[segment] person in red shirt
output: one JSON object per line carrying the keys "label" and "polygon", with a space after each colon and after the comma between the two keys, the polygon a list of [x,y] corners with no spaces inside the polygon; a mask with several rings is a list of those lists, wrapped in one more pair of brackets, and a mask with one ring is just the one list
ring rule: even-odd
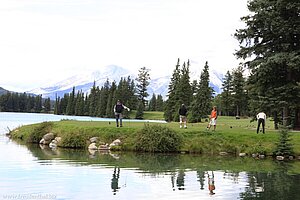
{"label": "person in red shirt", "polygon": [[208,188],[210,192],[209,194],[212,195],[216,194],[214,192],[215,188],[214,175],[213,171],[212,170],[212,174],[211,177],[208,173]]}
{"label": "person in red shirt", "polygon": [[211,112],[210,119],[209,123],[207,127],[207,130],[209,130],[211,126],[214,126],[214,132],[216,128],[217,113],[217,109],[216,106],[214,106]]}

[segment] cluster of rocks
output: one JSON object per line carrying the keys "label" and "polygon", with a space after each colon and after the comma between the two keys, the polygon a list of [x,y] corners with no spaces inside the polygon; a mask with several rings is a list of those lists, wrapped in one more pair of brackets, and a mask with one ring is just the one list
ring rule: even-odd
{"label": "cluster of rocks", "polygon": [[45,145],[49,145],[50,148],[56,148],[61,140],[61,137],[55,137],[54,133],[50,133],[52,132],[45,134],[41,140],[40,140],[39,144]]}
{"label": "cluster of rocks", "polygon": [[[109,143],[100,142],[98,137],[93,137],[89,139],[90,145],[89,143],[88,149],[91,150],[109,150],[112,148],[110,147],[116,146],[120,146],[121,144],[121,140],[119,139],[114,140],[112,143],[108,144]],[[98,143],[98,147],[97,145]]]}

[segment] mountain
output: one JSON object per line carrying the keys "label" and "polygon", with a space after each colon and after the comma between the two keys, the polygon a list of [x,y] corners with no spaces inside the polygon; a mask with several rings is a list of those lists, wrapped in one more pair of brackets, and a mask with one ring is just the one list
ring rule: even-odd
{"label": "mountain", "polygon": [[0,88],[0,95],[6,94],[8,91],[9,93],[9,91],[1,87]]}
{"label": "mountain", "polygon": [[55,100],[56,96],[63,97],[65,93],[70,93],[75,85],[76,91],[81,90],[85,93],[89,92],[95,81],[97,85],[101,86],[105,83],[108,78],[110,82],[114,81],[118,82],[122,77],[126,77],[130,76],[133,77],[133,73],[126,69],[115,65],[108,65],[96,71],[88,72],[80,74],[73,76],[47,87],[36,88],[32,90],[28,91],[28,92],[36,94],[42,94],[44,98],[50,97],[50,99]]}
{"label": "mountain", "polygon": [[[96,71],[88,72],[70,77],[47,87],[36,88],[32,90],[28,91],[28,93],[38,94],[42,94],[44,98],[50,97],[50,99],[55,100],[56,96],[63,97],[65,93],[70,93],[75,85],[76,91],[81,90],[85,93],[89,93],[90,89],[93,85],[95,80],[97,86],[101,86],[106,82],[107,78],[110,82],[115,81],[118,83],[122,76],[125,78],[129,76],[134,80],[137,76],[137,71],[136,74],[122,67],[114,65],[108,65]],[[154,78],[151,77],[150,84],[148,87],[149,98],[151,98],[153,93],[160,94],[165,98],[168,92],[168,86],[170,81],[171,75],[165,75],[165,76]],[[210,70],[210,85],[214,90],[217,94],[221,93],[223,74],[215,70]],[[191,80],[195,80],[199,81],[201,72],[199,68],[191,71],[190,76]]]}

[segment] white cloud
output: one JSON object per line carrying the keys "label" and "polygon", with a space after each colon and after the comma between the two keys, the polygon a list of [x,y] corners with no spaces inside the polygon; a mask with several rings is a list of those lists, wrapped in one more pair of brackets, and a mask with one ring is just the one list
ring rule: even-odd
{"label": "white cloud", "polygon": [[144,66],[151,69],[153,75],[173,72],[178,57],[183,61],[189,59],[199,62],[199,67],[203,67],[206,60],[212,67],[224,70],[235,67],[238,63],[233,55],[234,51],[238,46],[232,35],[241,24],[238,19],[247,14],[246,5],[247,0],[230,0],[226,1],[218,0],[207,1],[191,0],[116,0],[112,1],[96,0],[2,0],[0,4],[0,64],[1,68],[0,81],[0,86],[21,90],[34,88],[38,86],[45,85],[51,81],[61,80],[72,75],[88,69],[96,69],[105,65],[114,64],[136,70]]}

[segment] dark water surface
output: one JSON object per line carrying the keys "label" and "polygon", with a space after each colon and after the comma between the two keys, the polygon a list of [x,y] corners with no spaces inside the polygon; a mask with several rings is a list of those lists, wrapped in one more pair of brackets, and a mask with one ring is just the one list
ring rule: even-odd
{"label": "dark water surface", "polygon": [[[19,144],[7,138],[1,131],[0,137],[0,199],[130,199],[134,200],[171,199],[255,199],[270,200],[274,199],[285,200],[295,200],[300,199],[300,161],[280,162],[269,159],[257,160],[252,158],[214,157],[197,155],[173,154],[144,154],[130,153],[92,152],[85,150],[59,149],[54,150],[36,145],[27,145]],[[7,121],[1,120],[0,125],[4,129]]]}

